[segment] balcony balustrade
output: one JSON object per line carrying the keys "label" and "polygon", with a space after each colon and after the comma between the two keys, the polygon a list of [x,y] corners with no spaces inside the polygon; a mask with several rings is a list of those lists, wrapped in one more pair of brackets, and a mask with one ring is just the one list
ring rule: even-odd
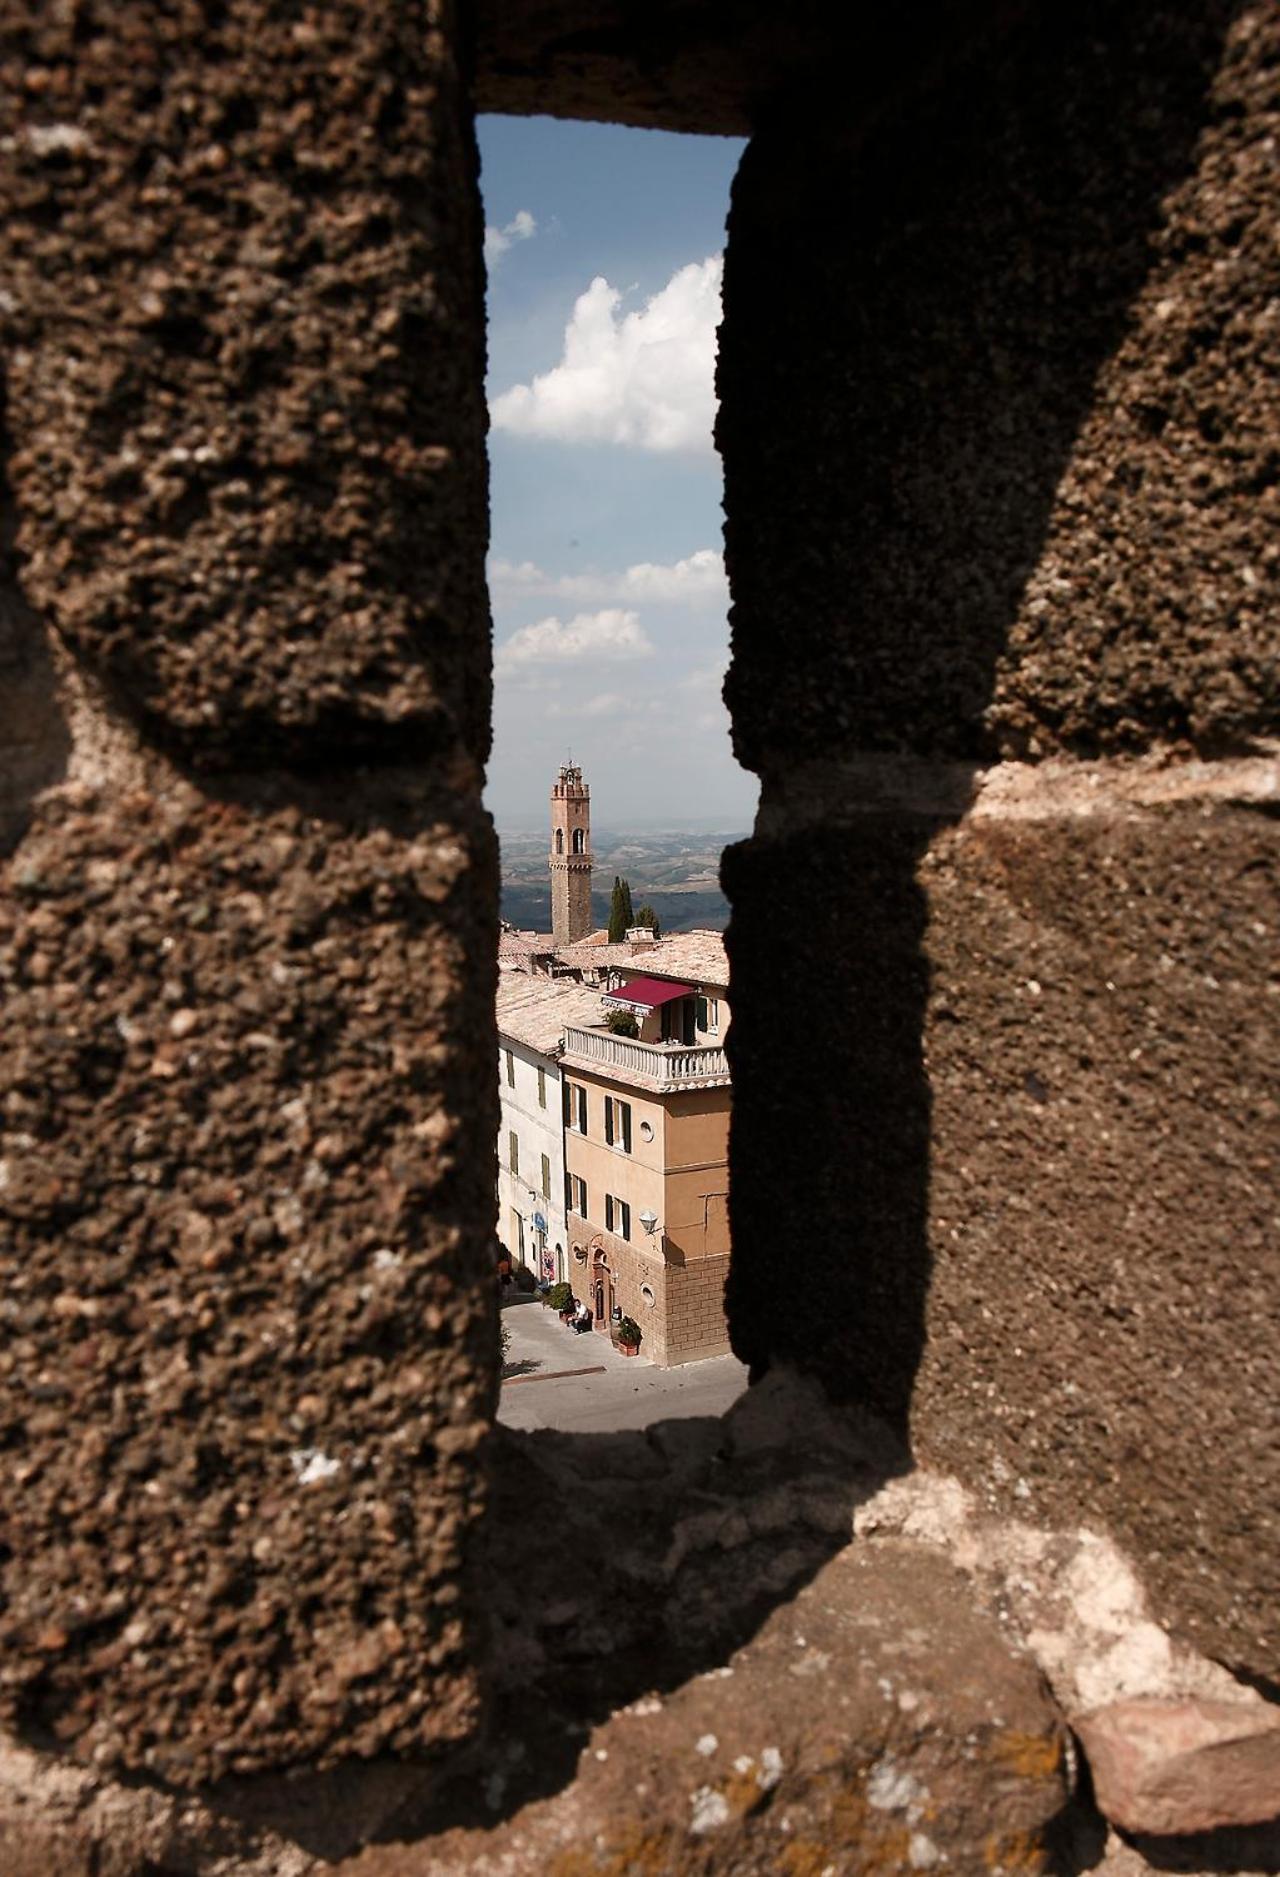
{"label": "balcony balustrade", "polygon": [[729,1085],[731,1075],[723,1046],[689,1046],[672,1042],[648,1043],[620,1036],[606,1030],[568,1026],[565,1032],[564,1063],[595,1069],[604,1074],[660,1091]]}

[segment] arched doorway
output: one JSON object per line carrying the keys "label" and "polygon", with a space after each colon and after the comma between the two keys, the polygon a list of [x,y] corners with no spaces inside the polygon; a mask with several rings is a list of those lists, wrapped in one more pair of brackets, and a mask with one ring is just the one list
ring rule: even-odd
{"label": "arched doorway", "polygon": [[603,1246],[596,1242],[592,1247],[592,1271],[590,1300],[594,1330],[606,1334],[610,1332],[614,1302],[613,1275],[609,1268]]}

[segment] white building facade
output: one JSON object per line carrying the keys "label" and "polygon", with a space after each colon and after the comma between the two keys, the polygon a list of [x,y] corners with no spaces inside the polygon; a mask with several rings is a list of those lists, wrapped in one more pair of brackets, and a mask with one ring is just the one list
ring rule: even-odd
{"label": "white building facade", "polygon": [[568,1277],[563,1101],[560,1057],[566,1024],[599,1023],[602,1013],[600,993],[578,984],[558,982],[517,972],[502,972],[499,979],[497,1009],[500,1120],[497,1147],[497,1237],[514,1261],[528,1266],[540,1281],[554,1283]]}

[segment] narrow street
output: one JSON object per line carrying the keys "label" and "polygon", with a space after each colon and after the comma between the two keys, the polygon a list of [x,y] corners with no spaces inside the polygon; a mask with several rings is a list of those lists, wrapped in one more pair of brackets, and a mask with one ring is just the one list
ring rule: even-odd
{"label": "narrow street", "polygon": [[580,1431],[634,1429],[668,1418],[722,1415],[746,1388],[746,1367],[730,1355],[670,1369],[657,1369],[642,1356],[624,1358],[604,1334],[573,1334],[538,1298],[517,1294],[503,1303],[502,1322],[511,1333],[498,1416],[503,1425],[526,1430],[546,1428]]}

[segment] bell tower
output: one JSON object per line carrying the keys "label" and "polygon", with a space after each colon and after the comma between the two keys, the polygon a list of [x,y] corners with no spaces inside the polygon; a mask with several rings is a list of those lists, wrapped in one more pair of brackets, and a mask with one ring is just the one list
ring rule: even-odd
{"label": "bell tower", "polygon": [[591,901],[590,796],[580,768],[570,763],[561,767],[551,793],[551,847],[549,859],[551,879],[552,933],[555,946],[570,944],[588,935],[593,928]]}

